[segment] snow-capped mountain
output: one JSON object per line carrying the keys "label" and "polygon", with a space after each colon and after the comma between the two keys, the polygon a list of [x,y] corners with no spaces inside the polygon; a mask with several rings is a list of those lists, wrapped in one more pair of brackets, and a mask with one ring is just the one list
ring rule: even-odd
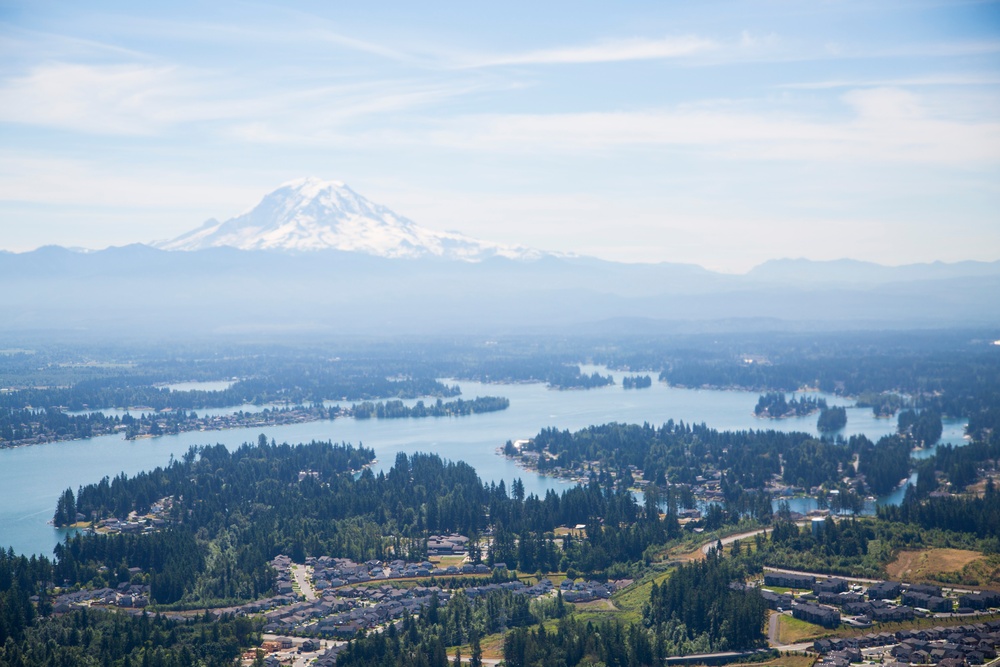
{"label": "snow-capped mountain", "polygon": [[505,246],[478,240],[456,233],[429,230],[358,194],[342,182],[305,178],[286,183],[265,197],[253,208],[240,215],[223,222],[211,219],[198,228],[169,241],[153,243],[155,247],[166,250],[197,250],[213,247],[225,246],[248,250],[310,251],[331,249],[363,253],[390,258],[438,257],[475,262],[493,256],[521,259],[532,259],[542,256],[541,252],[518,246]]}

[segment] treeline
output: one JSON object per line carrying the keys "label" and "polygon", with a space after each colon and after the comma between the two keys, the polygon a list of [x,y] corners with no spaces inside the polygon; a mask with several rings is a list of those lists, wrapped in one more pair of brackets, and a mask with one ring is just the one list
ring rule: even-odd
{"label": "treeline", "polygon": [[939,487],[938,472],[944,476],[944,481],[950,482],[952,491],[956,493],[962,493],[968,485],[975,483],[988,471],[995,470],[1000,457],[1000,433],[995,433],[985,440],[977,440],[964,445],[941,445],[936,448],[934,455],[919,462],[917,467],[918,477],[916,492],[918,498],[925,498]]}
{"label": "treeline", "polygon": [[429,406],[418,400],[413,407],[406,406],[401,400],[374,403],[368,402],[353,405],[348,412],[357,419],[368,419],[373,418],[380,419],[460,416],[506,410],[509,406],[509,399],[502,397],[485,396],[469,400],[458,399],[453,401],[443,402],[439,398],[435,404]]}
{"label": "treeline", "polygon": [[1000,546],[1000,496],[990,479],[987,483],[983,496],[932,497],[924,500],[919,499],[915,493],[909,494],[899,506],[881,506],[878,511],[879,518],[889,521],[913,524],[925,529],[940,529],[972,534],[982,539],[993,539],[996,548]]}
{"label": "treeline", "polygon": [[458,386],[446,386],[433,377],[389,377],[385,374],[367,373],[353,374],[344,372],[335,365],[329,366],[318,365],[313,369],[274,368],[267,374],[239,380],[226,389],[215,391],[192,390],[176,391],[151,385],[161,379],[155,376],[141,375],[86,380],[66,388],[23,389],[0,394],[0,408],[58,407],[73,411],[125,408],[139,406],[156,410],[191,410],[237,406],[245,404],[261,405],[274,402],[289,403],[321,403],[325,400],[366,400],[382,398],[416,398],[422,396],[450,397],[459,394]]}
{"label": "treeline", "polygon": [[149,436],[158,436],[198,430],[217,430],[229,428],[274,426],[348,416],[364,419],[416,418],[469,415],[503,410],[509,408],[509,399],[488,396],[467,400],[459,399],[445,403],[441,399],[429,406],[420,401],[410,408],[399,400],[378,403],[364,402],[345,409],[338,406],[327,407],[322,404],[266,408],[258,412],[238,411],[228,415],[204,416],[182,410],[157,413],[142,413],[137,417],[130,414],[106,416],[101,413],[69,415],[54,409],[7,411],[0,409],[0,447],[94,437],[120,432],[128,440]]}
{"label": "treeline", "polygon": [[213,416],[200,416],[196,413],[182,410],[158,413],[144,412],[137,416],[127,413],[123,415],[105,415],[101,412],[78,415],[69,415],[53,408],[38,411],[26,410],[0,412],[0,447],[5,447],[86,438],[118,433],[128,440],[146,436],[158,436],[198,430],[212,430],[251,426],[270,426],[324,419],[331,419],[344,414],[338,407],[328,408],[320,404],[313,406],[275,407],[255,412],[238,411],[227,415]]}
{"label": "treeline", "polygon": [[585,623],[572,617],[563,618],[552,631],[541,625],[536,629],[518,628],[504,637],[503,652],[505,664],[511,667],[528,667],[536,665],[566,665],[603,664],[612,667],[627,667],[663,664],[668,656],[719,651],[746,651],[765,645],[764,624],[767,618],[767,607],[757,589],[745,589],[741,583],[747,575],[747,563],[738,558],[723,558],[721,554],[712,554],[706,560],[681,566],[661,585],[655,584],[644,607],[642,622],[624,624],[617,622]]}
{"label": "treeline", "polygon": [[158,615],[141,614],[134,616],[83,607],[58,617],[52,617],[27,629],[19,640],[13,638],[0,645],[0,665],[7,667],[27,667],[37,665],[70,665],[82,667],[99,667],[105,665],[146,665],[162,667],[231,667],[246,648],[260,644],[262,621],[243,617],[225,617],[218,619],[198,617],[187,620],[168,619]]}
{"label": "treeline", "polygon": [[197,617],[182,621],[142,614],[134,616],[81,607],[55,617],[49,597],[54,580],[59,578],[58,564],[46,558],[18,556],[12,550],[0,551],[0,667],[26,667],[37,665],[67,665],[97,667],[103,665],[161,665],[165,667],[187,667],[195,665],[228,667],[247,647],[260,644],[262,622],[244,617]]}
{"label": "treeline", "polygon": [[[43,557],[16,555],[12,549],[6,550],[0,549],[0,647],[4,646],[8,641],[19,642],[23,639],[27,630],[32,627],[38,614],[46,615],[51,608],[44,594],[47,584],[52,579],[52,564],[50,560]],[[36,610],[31,598],[40,594],[43,601]]]}
{"label": "treeline", "polygon": [[876,495],[884,495],[897,487],[911,472],[911,444],[899,436],[885,436],[873,445],[867,438],[860,436],[851,440],[857,443],[858,458],[858,472],[864,475],[871,491]]}
{"label": "treeline", "polygon": [[583,373],[577,364],[569,362],[567,357],[561,354],[540,354],[522,357],[509,353],[505,356],[486,358],[471,357],[451,366],[447,374],[460,378],[489,383],[508,383],[541,382],[557,389],[584,389],[595,388],[615,384],[612,374],[604,376],[596,372],[589,374]]}
{"label": "treeline", "polygon": [[11,446],[42,440],[46,441],[87,438],[112,432],[121,425],[121,419],[116,417],[107,417],[101,413],[78,415],[68,415],[60,410],[53,408],[39,409],[0,407],[0,447]]}
{"label": "treeline", "polygon": [[[470,601],[462,592],[455,593],[443,607],[434,596],[429,605],[416,617],[406,615],[398,628],[393,623],[383,632],[375,632],[354,638],[337,657],[338,667],[422,667],[448,667],[449,662],[445,647],[469,644],[470,648],[470,667],[483,665],[480,637],[535,623],[545,620],[546,616],[531,610],[527,596],[515,594],[505,591],[494,591]],[[565,612],[560,596],[554,609],[556,616],[562,616]]]}
{"label": "treeline", "polygon": [[756,538],[756,556],[769,565],[811,571],[819,571],[845,575],[879,577],[884,576],[884,566],[893,548],[886,542],[884,551],[879,547],[870,553],[870,546],[882,544],[876,539],[876,526],[874,522],[862,519],[854,519],[837,521],[829,517],[824,521],[822,530],[815,532],[808,526],[801,528],[784,515],[775,522],[768,539],[761,535]]}
{"label": "treeline", "polygon": [[[790,520],[786,511],[779,511],[771,533],[754,535],[753,559],[763,565],[797,570],[858,577],[887,578],[886,565],[893,561],[900,550],[918,550],[930,548],[953,548],[1000,553],[1000,538],[990,531],[995,529],[997,517],[994,508],[981,502],[955,503],[946,498],[926,504],[904,502],[902,506],[879,506],[877,516],[835,520],[829,517],[817,531],[808,525],[800,527]],[[961,575],[955,573],[950,575],[957,584]],[[963,583],[967,585],[978,585],[974,578]],[[977,583],[987,583],[988,574]]]}
{"label": "treeline", "polygon": [[656,644],[651,640],[650,633],[638,623],[627,625],[614,621],[607,621],[599,623],[583,622],[572,617],[561,619],[554,630],[547,630],[541,625],[535,629],[525,628],[515,629],[505,636],[503,646],[504,664],[508,667],[529,667],[542,666],[575,667],[579,665],[605,665],[609,667],[636,667],[662,664],[668,653],[665,646]]}
{"label": "treeline", "polygon": [[793,394],[790,400],[786,399],[785,392],[769,392],[760,396],[754,410],[756,416],[764,418],[784,418],[807,415],[827,407],[827,401],[823,398],[804,396],[800,398]]}
{"label": "treeline", "polygon": [[756,588],[745,588],[742,584],[749,574],[737,558],[725,558],[718,551],[712,551],[705,560],[679,566],[661,586],[654,583],[649,601],[644,610],[644,622],[658,632],[674,636],[681,631],[690,642],[703,636],[711,651],[745,650],[765,645],[764,624],[767,618],[767,605]]}

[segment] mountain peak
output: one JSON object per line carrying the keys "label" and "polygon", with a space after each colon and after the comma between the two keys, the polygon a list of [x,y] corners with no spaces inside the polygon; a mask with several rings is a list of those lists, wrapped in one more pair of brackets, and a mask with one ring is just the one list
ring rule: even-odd
{"label": "mountain peak", "polygon": [[166,250],[197,250],[212,247],[227,246],[247,250],[310,251],[332,249],[393,258],[437,257],[476,262],[494,256],[518,259],[536,259],[543,253],[518,246],[505,246],[478,240],[453,232],[439,232],[427,229],[362,196],[340,181],[326,181],[312,176],[285,182],[267,195],[254,208],[223,222],[210,220],[200,227],[169,241],[156,243],[156,247]]}

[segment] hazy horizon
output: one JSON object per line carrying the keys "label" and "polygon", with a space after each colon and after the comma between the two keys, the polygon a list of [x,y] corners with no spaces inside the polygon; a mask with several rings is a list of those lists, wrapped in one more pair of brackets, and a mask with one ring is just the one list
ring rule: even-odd
{"label": "hazy horizon", "polygon": [[0,7],[0,36],[6,56],[0,68],[0,123],[5,153],[0,160],[0,249],[19,252],[47,245],[95,248],[173,238],[211,219],[235,216],[285,181],[306,176],[340,180],[368,198],[431,230],[456,231],[476,239],[626,262],[692,264],[739,274],[772,258],[854,259],[887,265],[1000,259],[1000,3],[849,2],[816,5],[722,2],[667,7],[647,2],[614,10],[571,3],[495,7],[390,5],[377,15],[361,6],[217,3],[208,10],[187,2],[165,6],[12,2]]}

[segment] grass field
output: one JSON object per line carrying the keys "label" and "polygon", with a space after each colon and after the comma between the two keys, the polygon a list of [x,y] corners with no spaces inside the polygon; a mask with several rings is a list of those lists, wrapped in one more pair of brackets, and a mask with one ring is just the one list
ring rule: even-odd
{"label": "grass field", "polygon": [[940,574],[957,572],[983,557],[981,553],[973,551],[943,548],[932,548],[923,550],[909,551],[901,551],[895,560],[887,566],[887,573],[891,579],[911,582],[933,580]]}
{"label": "grass field", "polygon": [[461,555],[455,555],[453,556],[433,556],[428,558],[429,562],[433,563],[445,568],[451,566],[461,567],[464,563],[465,557]]}
{"label": "grass field", "polygon": [[729,665],[726,667],[812,667],[815,663],[817,659],[816,657],[801,655],[791,655],[787,656],[782,656],[766,662],[748,663],[738,663]]}
{"label": "grass field", "polygon": [[813,624],[785,615],[781,615],[778,624],[778,640],[784,644],[792,644],[806,641],[830,634],[830,630],[821,626]]}
{"label": "grass field", "polygon": [[[483,660],[499,660],[503,658],[503,644],[505,633],[498,633],[481,638],[480,645]],[[471,648],[469,643],[459,647],[464,661],[467,661],[471,654]],[[450,660],[454,660],[455,652],[454,647],[446,650]]]}

